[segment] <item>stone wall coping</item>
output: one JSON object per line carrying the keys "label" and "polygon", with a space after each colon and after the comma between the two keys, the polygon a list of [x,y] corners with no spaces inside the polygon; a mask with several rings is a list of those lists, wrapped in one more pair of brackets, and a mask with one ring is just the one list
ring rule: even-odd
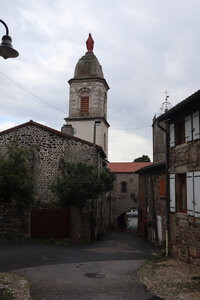
{"label": "stone wall coping", "polygon": [[187,220],[189,219],[187,218],[192,216],[189,216],[185,213],[177,212],[176,214],[175,212],[175,217],[180,219]]}
{"label": "stone wall coping", "polygon": [[77,78],[73,78],[68,81],[69,85],[70,84],[77,81],[81,81],[85,82],[86,80],[91,82],[94,81],[98,81],[103,83],[107,91],[110,89],[110,88],[108,84],[104,78],[96,77],[91,77],[93,78],[89,77],[85,76],[86,77]]}
{"label": "stone wall coping", "polygon": [[97,119],[102,121],[104,122],[106,126],[110,127],[110,124],[106,121],[104,117],[83,117],[80,116],[76,117],[67,117],[63,119],[66,121],[79,121],[83,122],[84,121],[88,121],[97,120]]}
{"label": "stone wall coping", "polygon": [[178,145],[172,148],[171,150],[176,150],[174,151],[188,147],[190,142],[185,142],[185,143]]}

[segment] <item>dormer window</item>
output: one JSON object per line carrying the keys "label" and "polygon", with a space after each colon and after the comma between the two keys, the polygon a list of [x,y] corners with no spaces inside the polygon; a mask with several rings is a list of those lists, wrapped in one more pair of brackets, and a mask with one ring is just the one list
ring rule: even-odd
{"label": "dormer window", "polygon": [[89,112],[89,93],[87,92],[83,92],[81,95],[81,105],[80,109],[81,107],[80,111],[83,113],[85,113]]}

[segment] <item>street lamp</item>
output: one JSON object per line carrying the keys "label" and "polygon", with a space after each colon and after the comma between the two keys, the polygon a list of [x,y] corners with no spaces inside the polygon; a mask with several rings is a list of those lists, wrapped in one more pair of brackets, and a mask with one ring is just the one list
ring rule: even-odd
{"label": "street lamp", "polygon": [[1,23],[5,26],[6,30],[6,36],[5,34],[2,38],[2,43],[0,45],[0,57],[1,55],[4,59],[17,57],[19,55],[18,51],[15,50],[12,46],[12,40],[10,36],[9,35],[9,30],[5,22],[1,20],[0,19],[0,23]]}

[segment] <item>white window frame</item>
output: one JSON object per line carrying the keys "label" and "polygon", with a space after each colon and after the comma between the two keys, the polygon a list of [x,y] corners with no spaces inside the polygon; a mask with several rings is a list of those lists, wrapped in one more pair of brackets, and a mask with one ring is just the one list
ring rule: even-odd
{"label": "white window frame", "polygon": [[173,123],[171,124],[170,125],[170,147],[174,147],[175,145],[175,130],[174,123]]}
{"label": "white window frame", "polygon": [[191,113],[189,116],[188,114],[185,118],[185,142],[188,142],[192,141],[192,130],[193,132],[192,127],[192,118]]}
{"label": "white window frame", "polygon": [[196,217],[200,218],[200,171],[196,171],[195,173],[194,171],[194,199],[195,213],[195,217]]}
{"label": "white window frame", "polygon": [[[186,177],[187,195],[187,214],[191,216],[196,216],[194,217],[200,218],[200,171],[195,171],[197,172],[190,172],[186,173]],[[171,173],[170,176],[170,212],[176,212],[176,175]]]}
{"label": "white window frame", "polygon": [[186,174],[186,178],[187,192],[187,214],[193,216],[194,216],[194,173],[192,172],[190,172]]}
{"label": "white window frame", "polygon": [[200,122],[199,117],[200,119],[199,112],[200,111],[196,111],[192,114],[193,126],[193,140],[196,140],[200,138]]}

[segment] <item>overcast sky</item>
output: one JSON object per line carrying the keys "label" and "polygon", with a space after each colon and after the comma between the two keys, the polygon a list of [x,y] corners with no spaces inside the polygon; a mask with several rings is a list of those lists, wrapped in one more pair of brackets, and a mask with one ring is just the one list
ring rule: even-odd
{"label": "overcast sky", "polygon": [[[0,56],[0,131],[31,119],[56,129],[60,130],[68,113],[69,89],[68,80],[73,77],[76,63],[86,52],[85,42],[90,31],[95,42],[94,52],[103,68],[104,75],[110,87],[108,94],[108,121],[111,126],[109,130],[109,161],[132,161],[137,157],[147,153],[152,159],[152,120],[155,113],[159,113],[162,103],[165,99],[164,91],[168,89],[170,97],[169,101],[174,105],[188,97],[199,89],[200,67],[200,17],[200,0],[194,0],[90,0],[8,0],[1,2],[1,10],[0,17],[8,26],[13,42],[13,46],[20,54],[18,58],[5,60]],[[57,110],[29,94],[27,90],[60,110]],[[5,34],[5,27],[0,23],[0,37]],[[18,83],[22,88],[18,87],[14,82]]]}

